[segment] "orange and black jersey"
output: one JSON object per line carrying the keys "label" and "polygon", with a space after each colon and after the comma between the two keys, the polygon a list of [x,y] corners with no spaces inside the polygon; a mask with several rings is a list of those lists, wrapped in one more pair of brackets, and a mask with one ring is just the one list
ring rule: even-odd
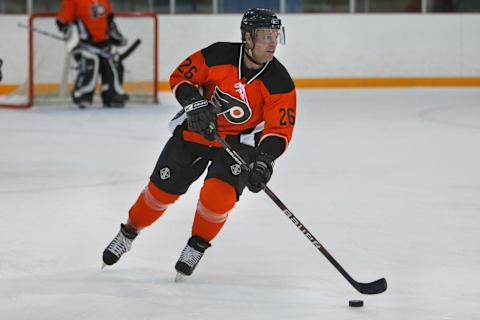
{"label": "orange and black jersey", "polygon": [[[221,136],[238,135],[241,143],[256,146],[266,137],[273,136],[283,139],[285,149],[291,139],[295,121],[296,111],[296,93],[294,83],[284,66],[275,58],[258,70],[247,70],[243,65],[243,44],[219,42],[194,53],[184,60],[172,74],[170,78],[170,85],[174,93],[181,84],[186,83],[196,86],[204,96],[221,109],[218,115],[218,132]],[[185,129],[183,133],[185,140],[219,147],[218,143],[205,139],[199,134]],[[182,111],[170,123],[172,129],[185,122],[186,116]]]}
{"label": "orange and black jersey", "polygon": [[57,19],[64,24],[73,23],[77,23],[79,30],[81,40],[89,41],[96,43],[107,41],[109,37],[109,27],[112,17],[112,8],[109,0],[64,0],[60,11],[57,15]]}

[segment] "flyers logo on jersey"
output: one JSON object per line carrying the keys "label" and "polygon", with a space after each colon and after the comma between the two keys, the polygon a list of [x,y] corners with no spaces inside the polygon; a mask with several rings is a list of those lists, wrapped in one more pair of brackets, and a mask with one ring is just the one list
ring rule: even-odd
{"label": "flyers logo on jersey", "polygon": [[220,110],[217,114],[223,114],[228,121],[234,124],[242,124],[246,122],[250,119],[252,115],[252,111],[246,100],[246,94],[241,94],[242,98],[246,101],[243,101],[226,93],[221,91],[217,86],[215,89],[211,99],[213,104]]}
{"label": "flyers logo on jersey", "polygon": [[106,7],[102,4],[97,3],[91,6],[91,14],[93,19],[107,15],[106,14]]}

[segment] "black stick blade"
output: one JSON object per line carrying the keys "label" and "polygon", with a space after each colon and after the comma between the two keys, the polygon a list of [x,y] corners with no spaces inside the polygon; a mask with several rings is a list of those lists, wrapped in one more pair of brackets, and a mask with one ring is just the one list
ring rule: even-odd
{"label": "black stick blade", "polygon": [[140,39],[136,39],[129,47],[126,51],[120,54],[120,60],[122,61],[129,57],[137,47],[141,44],[141,40]]}
{"label": "black stick blade", "polygon": [[357,285],[356,288],[360,293],[365,294],[378,294],[383,292],[387,290],[387,282],[385,278],[382,278],[375,281],[368,283],[358,283],[358,287]]}

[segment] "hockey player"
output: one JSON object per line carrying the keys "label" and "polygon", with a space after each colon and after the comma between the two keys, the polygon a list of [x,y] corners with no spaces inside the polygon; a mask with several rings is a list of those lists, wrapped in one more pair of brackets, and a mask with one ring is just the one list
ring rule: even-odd
{"label": "hockey player", "polygon": [[123,73],[123,67],[120,61],[116,61],[111,53],[111,46],[121,46],[126,44],[126,40],[119,31],[114,21],[114,16],[109,0],[64,0],[60,11],[57,15],[56,23],[60,31],[68,38],[72,31],[72,25],[75,24],[79,32],[80,42],[89,44],[101,50],[97,52],[93,52],[80,46],[73,50],[73,55],[78,67],[78,72],[73,90],[71,94],[74,103],[81,109],[91,105],[96,86],[98,74],[100,73],[102,82],[101,95],[104,107],[123,107],[128,97],[124,92],[122,87]]}
{"label": "hockey player", "polygon": [[[192,234],[174,267],[180,275],[191,275],[204,253],[227,220],[229,213],[239,199],[246,185],[254,193],[261,191],[272,176],[274,162],[285,150],[292,136],[296,110],[296,93],[293,81],[284,67],[274,56],[280,35],[283,31],[280,19],[269,9],[250,9],[244,13],[241,24],[242,43],[215,43],[188,56],[171,75],[170,83],[173,93],[183,108],[171,121],[172,135],[160,155],[149,182],[130,209],[127,222],[122,224],[119,232],[103,252],[104,265],[113,265],[130,249],[133,241],[141,231],[157,220],[189,187],[208,168],[207,174],[200,192],[192,228]],[[251,164],[250,173],[244,172],[214,138],[215,128],[219,135],[224,138],[241,157]]]}

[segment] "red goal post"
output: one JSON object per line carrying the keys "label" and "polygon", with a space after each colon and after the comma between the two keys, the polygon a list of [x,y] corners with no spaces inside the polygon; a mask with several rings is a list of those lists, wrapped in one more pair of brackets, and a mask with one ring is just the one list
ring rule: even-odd
{"label": "red goal post", "polygon": [[[55,13],[35,13],[30,16],[28,20],[29,29],[19,29],[19,32],[28,32],[28,59],[28,63],[23,80],[9,92],[0,94],[0,107],[15,108],[28,108],[34,105],[57,104],[71,104],[70,92],[75,78],[75,66],[70,53],[68,53],[63,42],[34,31],[33,27],[50,33],[60,35],[55,26]],[[158,103],[158,19],[156,13],[144,12],[115,12],[115,19],[120,31],[128,40],[127,46],[117,49],[121,55],[136,39],[140,39],[141,43],[138,47],[124,62],[124,90],[129,94],[131,103]],[[99,84],[97,90],[94,102],[99,100]]]}

